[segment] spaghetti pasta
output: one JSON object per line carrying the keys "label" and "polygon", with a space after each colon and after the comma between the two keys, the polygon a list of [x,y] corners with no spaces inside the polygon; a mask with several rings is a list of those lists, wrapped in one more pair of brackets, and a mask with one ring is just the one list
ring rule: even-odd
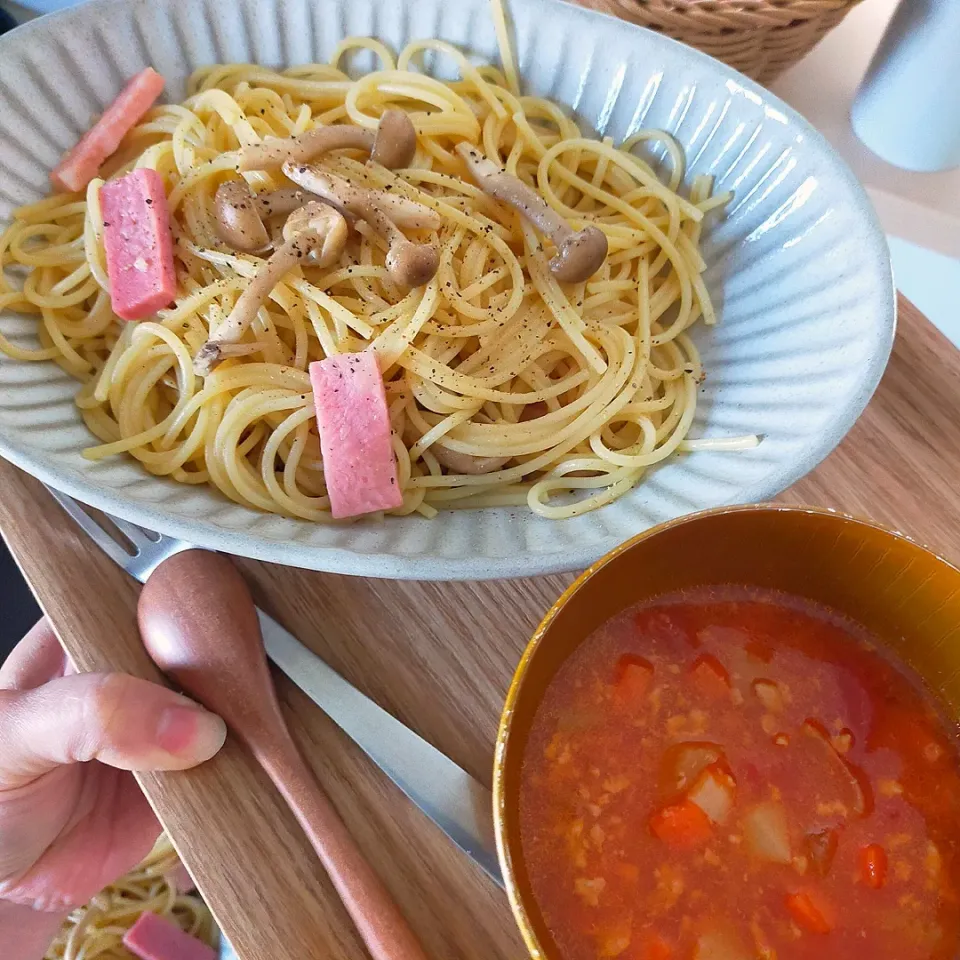
{"label": "spaghetti pasta", "polygon": [[213,946],[217,944],[219,935],[209,910],[198,896],[179,890],[175,879],[179,866],[179,861],[167,837],[161,836],[151,853],[136,869],[102,891],[88,904],[72,912],[45,954],[45,960],[131,960],[132,955],[122,944],[123,937],[142,913],[153,912],[165,917],[178,925],[187,933]]}
{"label": "spaghetti pasta", "polygon": [[[97,179],[84,194],[61,194],[21,208],[0,240],[0,266],[27,271],[19,288],[11,274],[0,281],[0,307],[36,316],[39,346],[29,348],[0,337],[0,350],[20,360],[53,360],[80,382],[76,404],[99,443],[83,452],[91,460],[126,453],[154,474],[187,484],[208,484],[248,507],[318,522],[331,521],[307,367],[324,356],[366,349],[376,350],[385,381],[403,502],[393,514],[434,516],[439,509],[525,504],[545,518],[573,518],[630,491],[651,467],[685,448],[703,372],[689,328],[717,319],[704,283],[699,241],[705,217],[725,204],[707,177],[696,178],[684,196],[684,153],[666,132],[642,130],[618,147],[608,138],[591,140],[555,103],[521,94],[501,7],[493,3],[503,67],[473,65],[459,50],[439,40],[415,40],[396,57],[376,39],[351,37],[339,44],[331,62],[276,71],[243,63],[206,67],[193,74],[185,103],[156,107],[133,129],[101,171],[103,178],[146,166],[163,176],[171,215],[178,286],[177,301],[144,322],[124,324],[111,311]],[[329,152],[316,162],[325,175],[432,210],[441,226],[413,232],[439,251],[439,269],[426,285],[406,290],[390,277],[383,238],[358,219],[338,263],[296,267],[278,283],[239,340],[221,345],[222,360],[204,379],[193,366],[197,352],[226,319],[263,260],[224,245],[216,229],[214,198],[219,184],[242,176],[257,194],[291,186],[276,168],[239,172],[238,151],[270,137],[291,137],[325,124],[352,124],[372,131],[391,107],[405,111],[417,131],[417,154],[405,169],[388,170],[351,149]],[[605,235],[609,254],[600,270],[581,283],[560,283],[550,270],[552,247],[515,210],[490,198],[472,181],[454,147],[463,141],[533,188],[575,230],[596,226]],[[363,50],[378,58],[380,68],[353,81],[340,66],[345,55]],[[452,60],[460,79],[444,81],[421,72],[424,57]],[[669,168],[664,180],[632,149],[653,142]],[[755,437],[719,441],[721,450],[750,445]]]}

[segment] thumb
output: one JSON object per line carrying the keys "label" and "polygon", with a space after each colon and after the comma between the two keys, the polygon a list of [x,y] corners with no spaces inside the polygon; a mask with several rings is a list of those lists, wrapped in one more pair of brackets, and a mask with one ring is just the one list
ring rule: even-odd
{"label": "thumb", "polygon": [[154,683],[117,673],[113,674],[84,674],[61,677],[29,691],[0,691],[0,790],[23,786],[58,765],[97,760],[114,767],[131,770],[178,770],[195,766],[216,754],[224,742],[227,730],[223,721],[194,702]]}

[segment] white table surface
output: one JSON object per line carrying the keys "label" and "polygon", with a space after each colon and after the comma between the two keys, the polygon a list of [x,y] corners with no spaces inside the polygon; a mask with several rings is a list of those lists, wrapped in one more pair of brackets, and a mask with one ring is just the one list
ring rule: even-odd
{"label": "white table surface", "polygon": [[[827,137],[865,185],[889,238],[898,287],[960,347],[960,312],[955,305],[960,299],[960,169],[933,174],[921,174],[900,170],[871,153],[855,136],[848,120],[854,94],[899,0],[864,0],[809,55],[775,82],[772,90],[806,116]],[[0,0],[0,5],[22,18],[31,15],[24,7],[7,0]]]}

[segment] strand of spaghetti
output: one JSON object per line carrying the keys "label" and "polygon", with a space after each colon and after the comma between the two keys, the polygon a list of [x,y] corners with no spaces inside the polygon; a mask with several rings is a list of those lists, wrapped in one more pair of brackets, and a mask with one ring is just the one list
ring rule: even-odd
{"label": "strand of spaghetti", "polygon": [[536,403],[551,397],[567,394],[589,378],[588,371],[578,371],[555,383],[545,390],[528,393],[515,393],[486,387],[483,380],[463,375],[430,357],[414,347],[410,347],[404,356],[403,363],[404,368],[455,393],[459,393],[466,397],[500,402],[524,404]]}
{"label": "strand of spaghetti", "polygon": [[[457,482],[469,485],[490,483],[494,480],[505,483],[513,482],[550,464],[560,456],[572,450],[592,433],[605,413],[614,414],[629,398],[629,394],[622,391],[632,372],[636,356],[633,343],[627,334],[626,339],[618,341],[623,348],[616,368],[612,364],[594,387],[583,395],[590,398],[585,408],[565,426],[551,434],[551,446],[538,456],[537,451],[543,449],[542,441],[522,439],[515,443],[498,441],[495,450],[485,449],[477,445],[471,448],[467,444],[453,437],[454,432],[461,435],[482,437],[482,431],[512,430],[514,434],[532,435],[528,425],[514,425],[509,428],[498,428],[491,425],[479,424],[459,428],[448,435],[444,445],[455,451],[477,455],[511,455],[515,457],[533,453],[532,458],[515,467],[507,468],[485,476],[456,477]],[[411,478],[411,486],[451,486],[453,481],[450,476]],[[612,339],[619,331],[610,331],[609,335]]]}
{"label": "strand of spaghetti", "polygon": [[349,36],[338,43],[331,55],[329,63],[331,67],[337,69],[341,59],[345,54],[357,50],[367,50],[371,52],[380,60],[382,69],[391,71],[397,69],[396,62],[390,50],[380,41],[371,37],[365,37]]}
{"label": "strand of spaghetti", "polygon": [[436,276],[424,289],[419,305],[409,318],[400,318],[380,334],[372,341],[371,348],[377,354],[382,370],[386,371],[399,361],[434,310],[439,292],[438,281]]}
{"label": "strand of spaghetti", "polygon": [[491,10],[497,42],[500,60],[509,89],[515,94],[519,94],[520,86],[518,73],[513,53],[513,47],[510,41],[505,9],[502,0],[494,0],[491,4]]}
{"label": "strand of spaghetti", "polygon": [[529,223],[525,219],[522,225],[525,249],[529,271],[535,287],[549,310],[593,369],[600,374],[606,369],[607,363],[601,354],[586,338],[586,327],[582,319],[570,305],[555,278],[551,274],[538,239]]}
{"label": "strand of spaghetti", "polygon": [[582,489],[587,486],[583,478],[557,477],[544,479],[533,484],[527,495],[527,504],[534,513],[545,518],[554,520],[569,519],[582,515],[614,501],[634,487],[639,479],[641,472],[623,470],[601,474],[596,479],[606,485],[603,490],[596,494],[562,506],[552,506],[545,501],[553,492],[566,492],[576,489]]}
{"label": "strand of spaghetti", "polygon": [[[156,323],[140,323],[125,354],[114,369],[114,376],[122,377],[124,370],[137,361],[139,349],[152,337],[159,339],[166,345],[172,355],[170,361],[176,365],[180,400],[178,404],[164,420],[148,429],[132,435],[128,435],[124,439],[84,450],[83,454],[86,459],[97,460],[147,444],[163,437],[169,426],[187,403],[193,392],[194,378],[191,356],[182,343],[170,330]],[[134,395],[134,409],[141,409],[144,391],[141,385],[140,396]]]}
{"label": "strand of spaghetti", "polygon": [[454,46],[441,40],[431,39],[414,40],[404,48],[397,61],[397,71],[409,71],[414,57],[424,50],[432,50],[449,56],[456,62],[462,76],[487,103],[495,114],[505,118],[507,113],[500,99],[495,95],[474,65]]}

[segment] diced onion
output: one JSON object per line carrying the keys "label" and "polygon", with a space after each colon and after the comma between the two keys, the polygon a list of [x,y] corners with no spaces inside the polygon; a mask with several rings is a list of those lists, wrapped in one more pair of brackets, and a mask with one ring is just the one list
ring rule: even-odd
{"label": "diced onion", "polygon": [[744,839],[749,852],[758,858],[768,862],[784,864],[791,864],[792,854],[787,821],[785,812],[780,802],[768,801],[757,805],[744,815],[742,822]]}
{"label": "diced onion", "polygon": [[699,936],[693,960],[753,960],[751,953],[746,949],[734,932],[730,931],[717,929],[708,931]]}
{"label": "diced onion", "polygon": [[771,713],[778,714],[782,712],[784,708],[784,702],[781,690],[776,682],[764,679],[754,681],[753,686],[754,692],[757,697],[765,709]]}
{"label": "diced onion", "polygon": [[671,746],[665,753],[661,764],[660,781],[661,792],[667,800],[688,789],[706,768],[722,759],[724,753],[719,745],[708,742],[685,742]]}
{"label": "diced onion", "polygon": [[714,824],[722,824],[727,820],[733,808],[735,797],[735,782],[731,776],[713,765],[703,772],[688,794],[689,800],[701,809]]}

